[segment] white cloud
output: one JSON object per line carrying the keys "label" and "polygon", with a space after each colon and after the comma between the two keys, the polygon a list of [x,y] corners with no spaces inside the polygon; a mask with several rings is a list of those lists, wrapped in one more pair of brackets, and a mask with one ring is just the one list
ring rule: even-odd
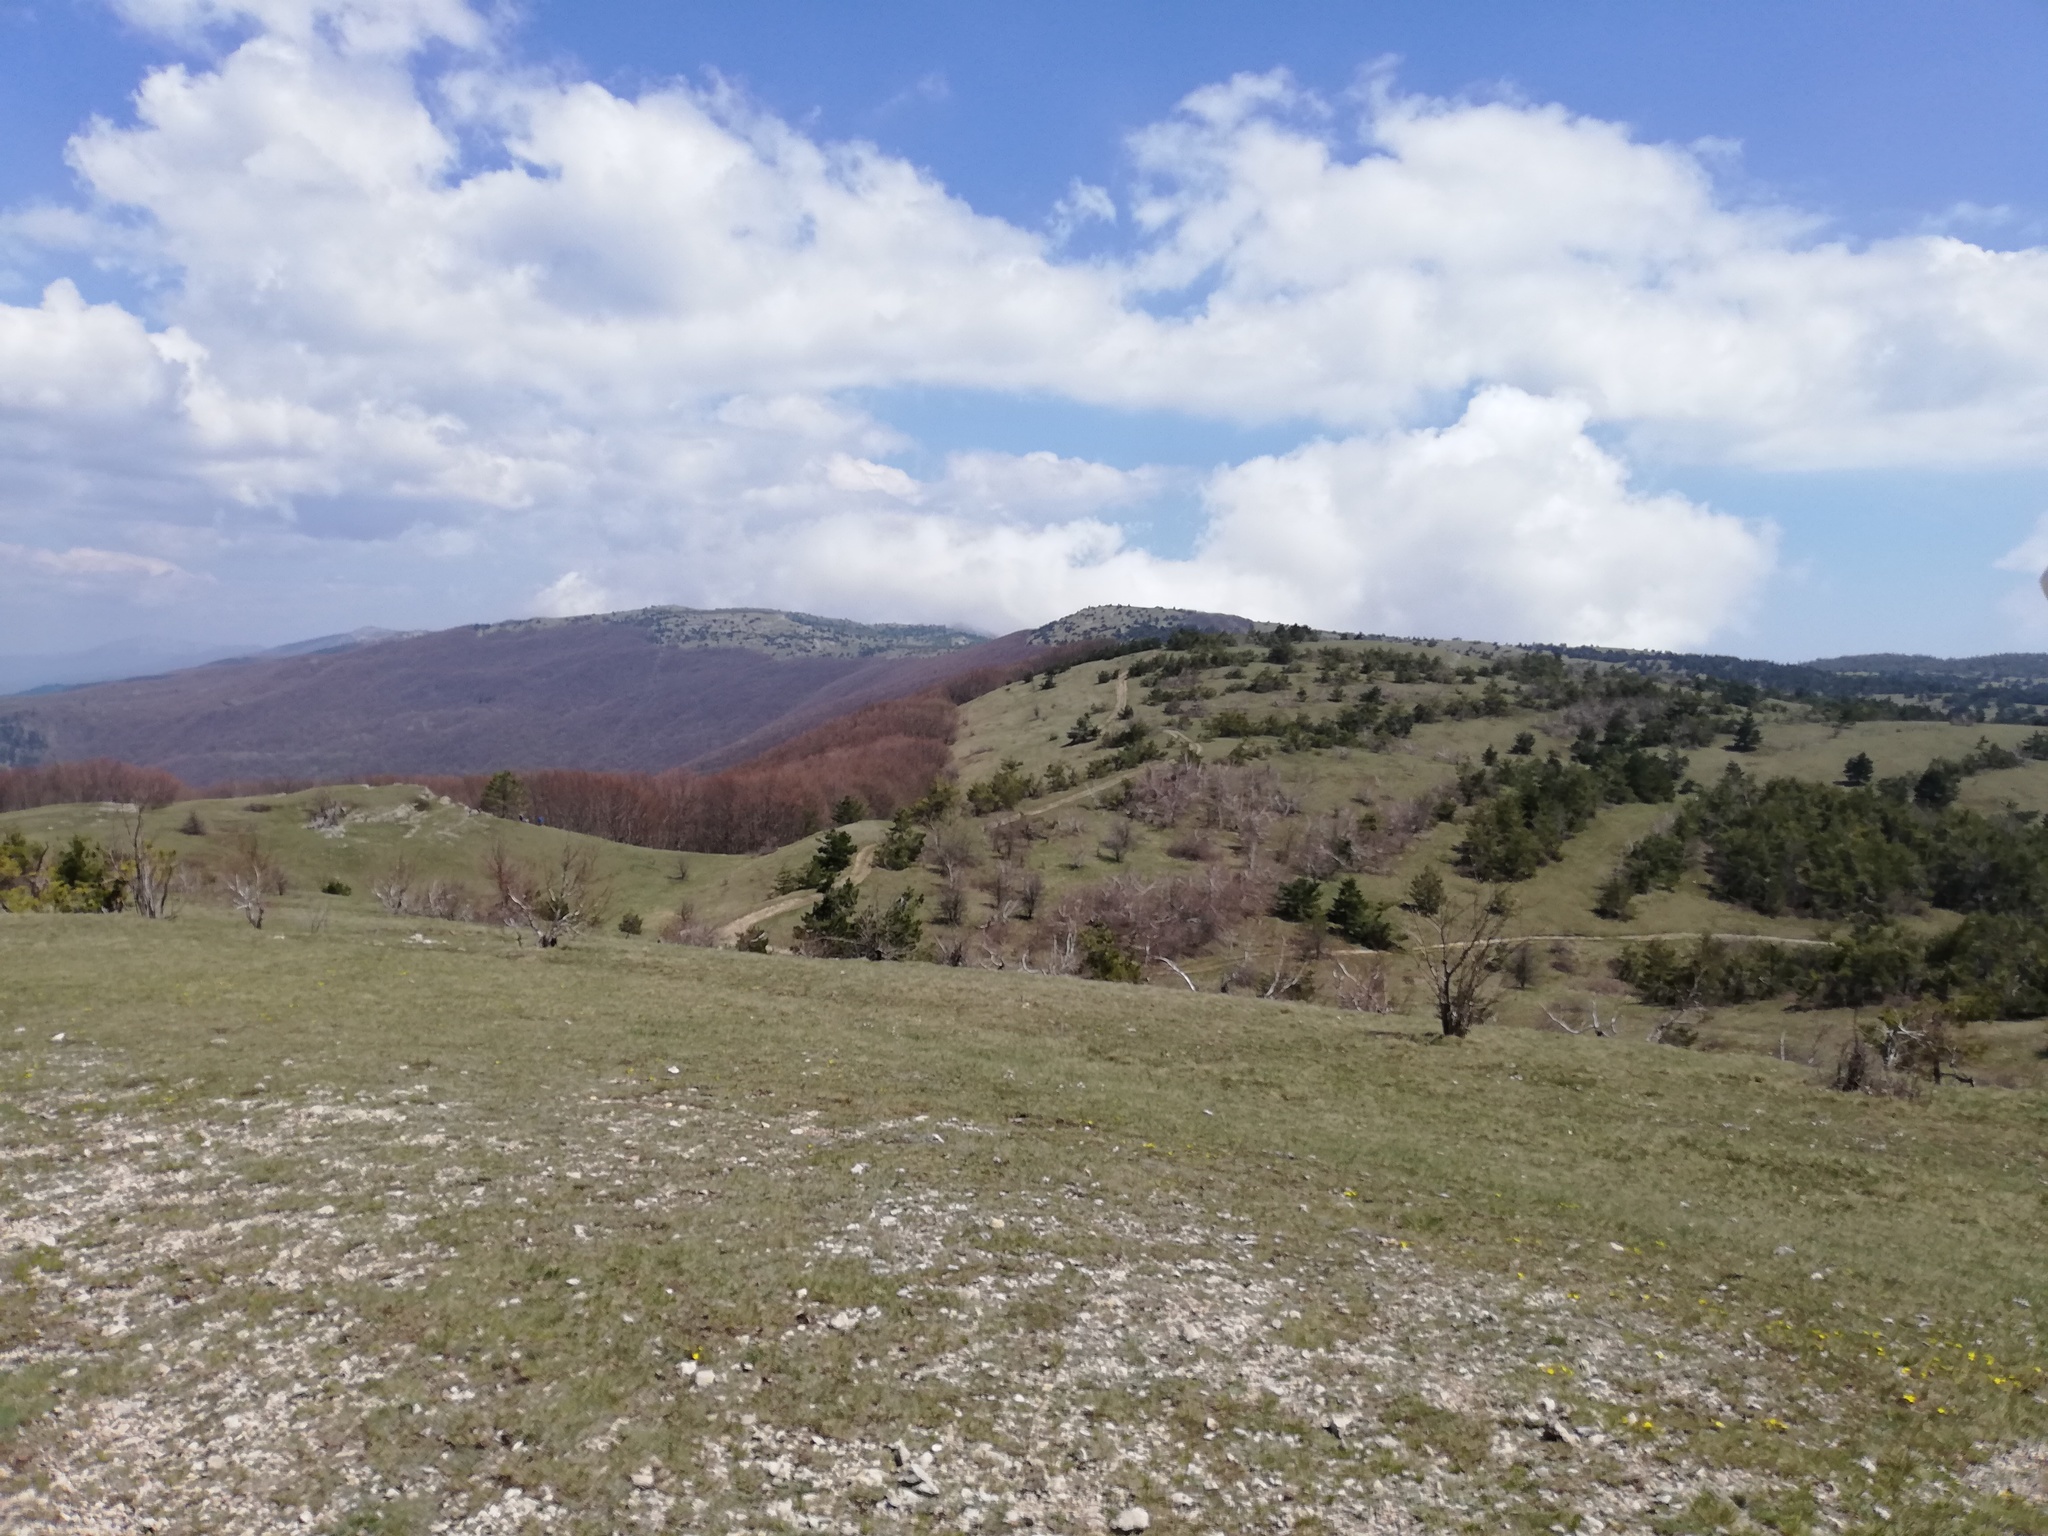
{"label": "white cloud", "polygon": [[200,579],[175,563],[152,556],[81,546],[61,550],[0,543],[0,561],[18,578],[25,577],[29,584],[71,593],[116,591],[140,600],[159,600],[172,595],[175,589]]}
{"label": "white cloud", "polygon": [[1115,224],[1118,216],[1117,205],[1108,189],[1076,178],[1070,182],[1068,191],[1055,205],[1048,225],[1055,245],[1064,244],[1080,228],[1089,223]]}
{"label": "white cloud", "polygon": [[1772,534],[1674,496],[1632,492],[1623,465],[1585,436],[1586,407],[1496,386],[1476,397],[1456,425],[1384,437],[1323,441],[1219,472],[1208,489],[1214,521],[1195,565],[1220,567],[1270,593],[1269,611],[1295,612],[1332,626],[1479,635],[1514,634],[1660,648],[1695,646],[1739,608],[1772,564]]}
{"label": "white cloud", "polygon": [[66,420],[96,419],[148,411],[163,404],[175,388],[175,375],[162,348],[136,317],[114,304],[87,305],[70,279],[50,283],[37,307],[0,305],[0,412]]}
{"label": "white cloud", "polygon": [[556,580],[536,593],[533,600],[536,613],[548,617],[571,617],[609,611],[615,606],[610,593],[578,571],[572,570],[564,573]]}
{"label": "white cloud", "polygon": [[[249,30],[210,64],[150,73],[126,122],[89,124],[70,149],[87,202],[11,217],[9,238],[143,270],[162,299],[150,322],[58,283],[36,305],[0,306],[0,536],[153,545],[130,527],[205,529],[225,547],[389,546],[393,560],[496,561],[497,590],[574,612],[595,601],[743,600],[994,623],[1036,621],[1080,600],[1193,603],[1360,626],[1694,644],[1737,615],[1771,563],[1769,533],[1630,486],[1625,455],[1774,467],[2048,463],[2048,255],[1923,234],[1851,248],[1793,211],[1729,206],[1713,176],[1724,145],[1662,146],[1554,107],[1373,96],[1357,119],[1272,74],[1211,85],[1132,141],[1133,194],[1075,183],[1040,233],[979,214],[924,173],[867,145],[819,143],[723,89],[659,88],[634,97],[508,64],[482,13],[447,0],[121,0],[127,17],[199,45]],[[929,473],[898,464],[913,446],[852,393],[909,386],[984,390],[1095,406],[1313,426],[1317,440],[1242,465],[1124,468],[1053,453],[955,453]],[[1190,560],[1135,548],[1115,521],[1172,492],[1198,493],[1208,521]],[[1109,222],[1122,254],[1066,259],[1059,244],[1082,221]],[[419,46],[452,43],[458,62],[422,82]]]}

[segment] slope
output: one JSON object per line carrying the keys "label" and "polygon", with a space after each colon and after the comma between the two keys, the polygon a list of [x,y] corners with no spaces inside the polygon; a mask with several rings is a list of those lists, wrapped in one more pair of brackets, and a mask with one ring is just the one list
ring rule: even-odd
{"label": "slope", "polygon": [[166,768],[191,783],[486,772],[509,765],[655,771],[688,765],[723,766],[725,750],[744,740],[749,754],[863,703],[911,694],[966,670],[1013,661],[1030,650],[1022,636],[996,641],[925,626],[873,626],[754,610],[652,609],[590,618],[465,627],[323,654],[226,662],[166,675],[11,701],[0,713],[0,740],[17,764],[108,757]]}

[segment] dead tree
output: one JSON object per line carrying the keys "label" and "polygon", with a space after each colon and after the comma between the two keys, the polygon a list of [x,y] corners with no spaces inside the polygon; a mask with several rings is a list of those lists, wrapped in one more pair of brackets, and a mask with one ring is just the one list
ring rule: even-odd
{"label": "dead tree", "polygon": [[604,893],[592,855],[574,847],[564,847],[554,863],[534,869],[512,858],[500,844],[487,856],[486,869],[497,894],[496,915],[507,927],[531,933],[540,948],[555,947],[601,918]]}
{"label": "dead tree", "polygon": [[143,811],[138,805],[126,814],[125,822],[130,848],[128,863],[130,867],[129,898],[135,910],[146,918],[161,918],[164,914],[171,890],[176,861],[176,851],[157,848],[146,840],[143,834]]}

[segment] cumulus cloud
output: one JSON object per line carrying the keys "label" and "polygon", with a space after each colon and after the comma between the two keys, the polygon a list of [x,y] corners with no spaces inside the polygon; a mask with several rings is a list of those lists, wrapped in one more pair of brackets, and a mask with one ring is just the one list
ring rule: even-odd
{"label": "cumulus cloud", "polygon": [[570,570],[536,593],[533,599],[535,610],[539,615],[549,617],[570,617],[610,611],[614,605],[610,593],[578,571]]}
{"label": "cumulus cloud", "polygon": [[[1737,616],[1771,565],[1770,531],[1630,484],[1631,457],[1785,468],[2048,461],[2048,252],[1987,250],[1943,233],[1848,246],[1796,212],[1729,204],[1713,176],[1720,149],[1653,144],[1558,107],[1375,95],[1333,105],[1270,73],[1210,85],[1131,141],[1129,194],[1076,183],[1038,231],[980,214],[922,171],[865,143],[821,143],[722,87],[661,86],[636,96],[518,66],[481,12],[454,0],[121,0],[130,19],[219,54],[148,74],[125,121],[87,124],[69,149],[85,200],[12,218],[11,238],[143,271],[160,300],[146,317],[54,284],[37,303],[0,307],[0,534],[56,525],[103,544],[199,529],[240,548],[389,547],[394,559],[493,562],[499,591],[565,613],[612,601],[746,601],[1005,626],[1090,600],[1189,603],[1353,626],[1691,645]],[[1308,427],[1295,450],[1235,465],[1115,466],[1051,452],[954,452],[933,468],[858,392],[913,386]],[[1124,524],[1168,495],[1202,508],[1193,555],[1169,560],[1136,545]],[[1071,259],[1061,243],[1083,220],[1106,224],[1115,252]]]}
{"label": "cumulus cloud", "polygon": [[0,559],[17,578],[24,578],[29,585],[59,588],[69,593],[119,591],[143,600],[161,600],[174,594],[172,590],[200,579],[175,563],[154,557],[82,546],[59,550],[0,543]]}
{"label": "cumulus cloud", "polygon": [[1212,528],[1195,564],[1221,566],[1277,607],[1340,626],[1372,614],[1388,632],[1546,634],[1560,640],[1667,648],[1695,644],[1739,607],[1771,565],[1770,534],[1675,496],[1632,492],[1624,465],[1585,436],[1587,407],[1497,386],[1476,396],[1458,423],[1440,430],[1320,442],[1221,471],[1208,486]]}

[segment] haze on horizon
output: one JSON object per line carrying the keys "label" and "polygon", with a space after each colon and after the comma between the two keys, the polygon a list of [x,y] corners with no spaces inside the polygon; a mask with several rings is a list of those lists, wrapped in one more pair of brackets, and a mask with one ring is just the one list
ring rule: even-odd
{"label": "haze on horizon", "polygon": [[131,634],[186,648],[654,604],[753,605],[1004,632],[1100,602],[1194,607],[1379,632],[1725,650],[1789,659],[1854,651],[1980,652],[2048,647],[2048,257],[2040,202],[2048,12],[2030,4],[1726,6],[1649,19],[1614,5],[1535,23],[1508,6],[1131,7],[1106,21],[1063,3],[1020,17],[910,3],[861,20],[819,5],[477,9],[455,0],[116,0],[104,9],[0,18],[1,124],[23,148],[0,184],[0,654],[78,650]]}

